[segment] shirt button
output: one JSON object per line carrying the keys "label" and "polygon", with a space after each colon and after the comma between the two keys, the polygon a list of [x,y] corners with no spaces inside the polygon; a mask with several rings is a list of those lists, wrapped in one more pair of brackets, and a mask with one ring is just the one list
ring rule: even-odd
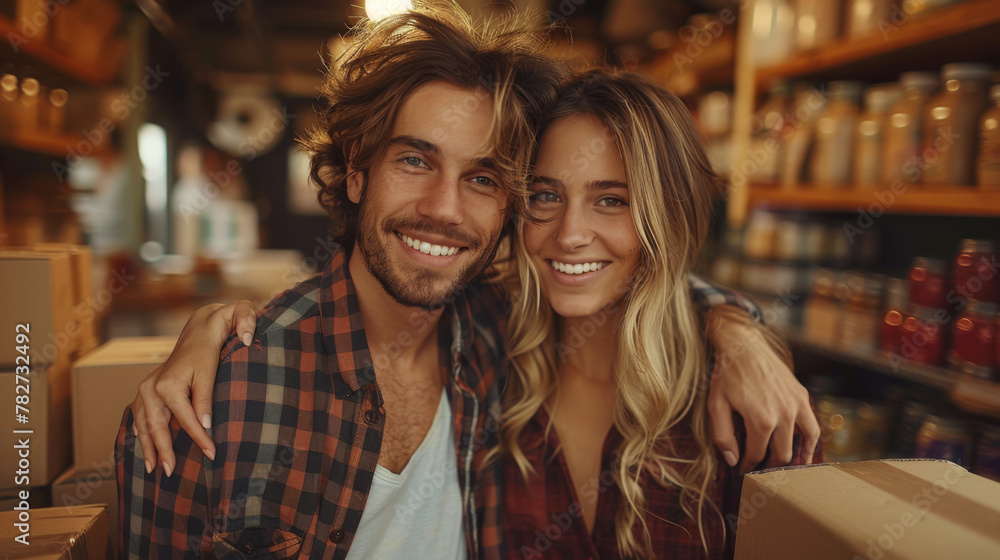
{"label": "shirt button", "polygon": [[363,415],[364,420],[368,425],[374,425],[378,423],[379,419],[379,414],[374,410],[366,410]]}
{"label": "shirt button", "polygon": [[332,532],[329,539],[331,543],[337,544],[341,543],[345,537],[345,532],[339,529]]}

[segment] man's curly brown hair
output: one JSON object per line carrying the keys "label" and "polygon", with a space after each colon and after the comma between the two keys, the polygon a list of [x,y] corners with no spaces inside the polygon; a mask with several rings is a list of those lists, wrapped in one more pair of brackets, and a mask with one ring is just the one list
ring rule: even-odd
{"label": "man's curly brown hair", "polygon": [[350,251],[356,236],[359,206],[347,198],[346,179],[350,172],[366,173],[384,153],[397,112],[409,94],[428,82],[443,81],[478,92],[492,99],[493,117],[489,140],[502,184],[510,195],[507,213],[524,211],[527,191],[527,177],[535,146],[535,128],[544,109],[554,101],[559,85],[568,73],[562,64],[542,53],[543,41],[529,14],[516,14],[475,24],[457,5],[424,2],[409,12],[374,22],[365,22],[352,31],[352,42],[338,64],[328,70],[320,95],[326,106],[319,111],[320,126],[299,142],[311,156],[310,178],[319,186],[318,201],[332,216],[335,239]]}

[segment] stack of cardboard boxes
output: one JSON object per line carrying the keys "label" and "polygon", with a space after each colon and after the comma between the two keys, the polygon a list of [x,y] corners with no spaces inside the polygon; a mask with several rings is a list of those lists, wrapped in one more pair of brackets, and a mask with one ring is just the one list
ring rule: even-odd
{"label": "stack of cardboard boxes", "polygon": [[[15,451],[0,453],[0,512],[11,512],[25,500],[33,510],[50,506],[79,506],[87,504],[108,504],[111,538],[114,542],[117,516],[114,445],[124,407],[133,400],[140,380],[166,359],[175,343],[175,337],[142,337],[115,339],[98,348],[98,325],[113,295],[93,291],[91,254],[86,247],[46,244],[23,249],[0,251],[0,333],[7,333],[7,344],[0,343],[0,394],[12,400],[7,405],[21,404],[24,422],[15,414],[0,415],[0,448]],[[23,476],[7,477],[23,470]]]}

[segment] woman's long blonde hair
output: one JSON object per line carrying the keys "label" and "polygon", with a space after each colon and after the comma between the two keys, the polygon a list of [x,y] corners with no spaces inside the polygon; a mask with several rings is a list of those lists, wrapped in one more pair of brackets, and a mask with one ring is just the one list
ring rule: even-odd
{"label": "woman's long blonde hair", "polygon": [[[615,426],[623,437],[614,476],[624,498],[615,524],[619,549],[624,557],[653,558],[641,481],[648,476],[660,484],[679,488],[682,508],[698,525],[703,546],[708,549],[704,519],[714,508],[705,500],[718,465],[712,442],[703,389],[707,363],[704,337],[689,296],[687,275],[707,234],[715,178],[688,110],[678,98],[636,75],[597,69],[570,80],[543,121],[539,138],[547,125],[570,115],[591,115],[606,124],[624,161],[632,216],[641,244],[641,254],[632,285],[607,318],[617,322],[618,348],[614,363],[616,379]],[[539,288],[538,271],[527,256],[520,230],[515,241],[516,281],[509,282],[513,305],[508,335],[508,349],[513,369],[508,388],[505,421],[501,429],[501,450],[514,460],[526,480],[533,471],[518,441],[523,428],[557,390],[559,365],[569,348],[559,344],[558,322]],[[689,420],[700,451],[695,459],[677,457],[668,434],[676,425]]]}

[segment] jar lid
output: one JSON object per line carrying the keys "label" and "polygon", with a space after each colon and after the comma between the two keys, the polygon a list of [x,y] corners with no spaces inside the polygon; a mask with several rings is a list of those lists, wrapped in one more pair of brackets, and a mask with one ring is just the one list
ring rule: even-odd
{"label": "jar lid", "polygon": [[865,90],[864,95],[864,101],[866,110],[875,113],[884,113],[897,101],[902,97],[902,91],[899,85],[894,83],[886,83],[873,86]]}
{"label": "jar lid", "polygon": [[829,98],[833,98],[849,100],[856,102],[860,97],[863,89],[863,84],[857,81],[843,80],[830,82],[827,85],[827,91]]}
{"label": "jar lid", "polygon": [[907,72],[900,75],[899,80],[903,88],[914,88],[930,92],[939,87],[939,80],[938,76],[931,72]]}
{"label": "jar lid", "polygon": [[921,268],[929,272],[943,274],[945,270],[945,264],[943,260],[924,257],[916,257],[913,262],[913,268]]}
{"label": "jar lid", "polygon": [[992,302],[988,302],[972,300],[967,301],[966,311],[970,313],[974,313],[987,316],[994,318],[1000,313],[1000,305]]}
{"label": "jar lid", "polygon": [[962,239],[959,244],[959,251],[963,253],[993,253],[996,249],[996,245],[992,240],[974,239]]}
{"label": "jar lid", "polygon": [[942,78],[946,80],[990,81],[992,68],[989,64],[971,63],[953,63],[942,66]]}

